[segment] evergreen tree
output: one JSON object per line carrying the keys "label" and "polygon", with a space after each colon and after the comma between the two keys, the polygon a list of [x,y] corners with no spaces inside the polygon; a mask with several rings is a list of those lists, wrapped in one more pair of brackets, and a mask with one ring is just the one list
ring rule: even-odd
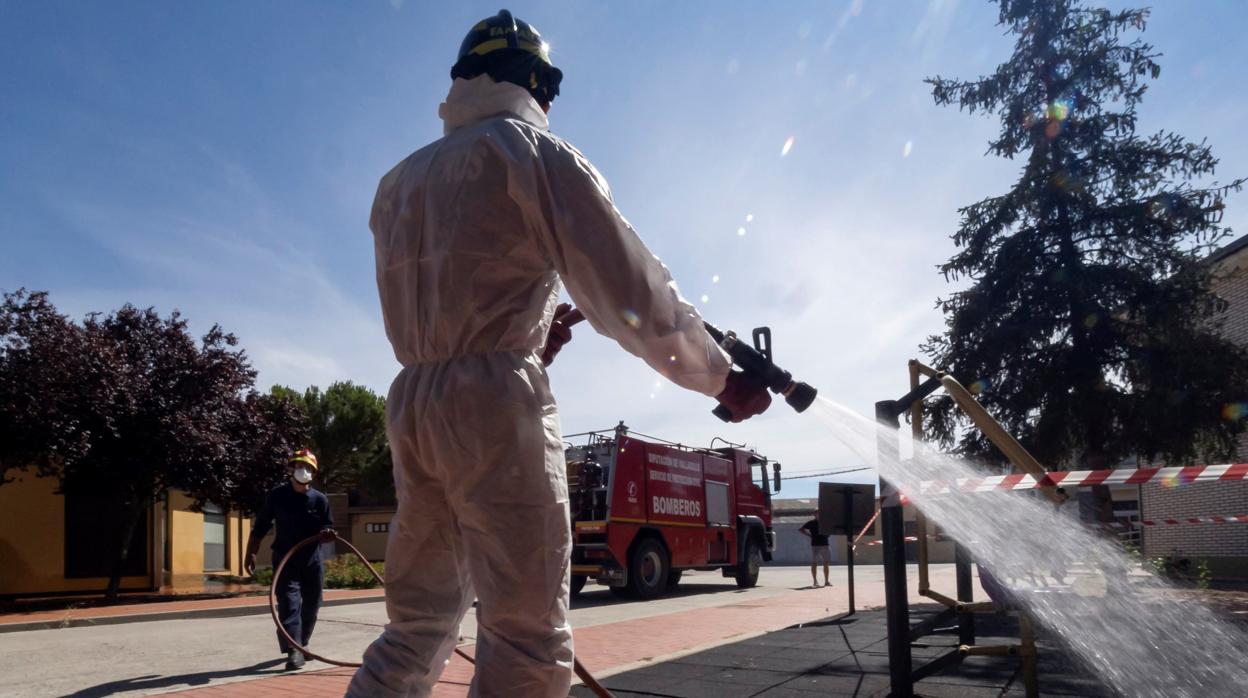
{"label": "evergreen tree", "polygon": [[[1002,127],[987,152],[1024,162],[1020,178],[1008,192],[961,208],[961,224],[953,238],[961,250],[939,268],[948,280],[970,279],[970,287],[937,302],[946,317],[947,330],[922,346],[936,366],[948,367],[1029,450],[1050,467],[1109,467],[1130,456],[1174,462],[1229,456],[1243,424],[1222,418],[1224,406],[1248,398],[1248,353],[1219,336],[1217,316],[1224,304],[1210,291],[1211,269],[1202,261],[1231,231],[1221,224],[1224,197],[1245,180],[1206,183],[1218,162],[1205,142],[1193,143],[1172,132],[1136,135],[1137,111],[1150,81],[1159,77],[1158,53],[1140,38],[1148,11],[1085,8],[1076,0],[998,0],[1000,24],[1017,37],[1013,55],[992,74],[972,81],[929,78],[936,104],[998,115]],[[967,455],[1002,461],[979,431],[967,430],[950,399],[934,401],[928,436]]]}
{"label": "evergreen tree", "polygon": [[321,468],[317,479],[326,492],[347,492],[353,503],[393,503],[395,499],[385,419],[385,399],[366,387],[347,381],[336,381],[323,391],[318,386],[311,386],[301,394],[286,386],[274,386],[270,394],[294,401],[308,420],[308,445],[317,456]]}

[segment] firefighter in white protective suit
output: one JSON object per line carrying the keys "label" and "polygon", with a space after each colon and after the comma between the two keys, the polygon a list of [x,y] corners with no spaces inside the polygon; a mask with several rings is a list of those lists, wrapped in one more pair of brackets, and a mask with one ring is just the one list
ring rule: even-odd
{"label": "firefighter in white protective suit", "polygon": [[680,294],[666,267],[649,251],[613,204],[606,182],[580,152],[548,131],[547,112],[562,79],[535,29],[504,11],[473,26],[460,51],[449,95],[439,109],[446,135],[397,164],[381,181],[372,212],[377,278],[386,331],[402,368],[387,395],[387,418],[398,503],[386,550],[386,599],[389,624],[368,650],[348,689],[348,697],[429,696],[454,647],[463,615],[477,597],[476,667],[471,696],[567,697],[573,667],[573,641],[567,618],[571,539],[564,452],[558,416],[545,367],[570,336],[568,307],[557,305],[561,279],[588,323],[680,386],[718,399],[740,420],[764,411],[771,401],[764,389],[741,376],[706,332],[698,313]]}

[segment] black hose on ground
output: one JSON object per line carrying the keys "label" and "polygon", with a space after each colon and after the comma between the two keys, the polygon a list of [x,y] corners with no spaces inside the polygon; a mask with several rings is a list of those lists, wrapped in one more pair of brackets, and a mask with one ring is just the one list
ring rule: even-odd
{"label": "black hose on ground", "polygon": [[[304,655],[313,659],[336,666],[357,668],[361,666],[361,662],[347,662],[328,658],[312,652],[298,642],[289,634],[281,623],[277,608],[277,582],[285,566],[294,554],[308,545],[320,541],[321,534],[316,534],[301,541],[291,548],[279,562],[275,570],[269,593],[270,613],[276,627],[289,646],[297,649]],[[586,670],[579,660],[574,658],[574,671],[584,684],[592,690],[598,698],[615,698],[612,694]],[[384,579],[365,557],[353,544],[334,533],[334,540],[345,544],[364,564],[377,581],[384,586]],[[454,652],[475,666],[475,659],[456,646]]]}

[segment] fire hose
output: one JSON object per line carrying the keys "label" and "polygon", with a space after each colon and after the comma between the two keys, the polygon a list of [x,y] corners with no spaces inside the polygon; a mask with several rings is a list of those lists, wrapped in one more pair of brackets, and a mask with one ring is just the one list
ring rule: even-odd
{"label": "fire hose", "polygon": [[[361,662],[351,662],[331,659],[312,652],[293,638],[282,625],[277,608],[277,588],[283,569],[296,552],[313,543],[320,542],[322,533],[308,537],[293,546],[281,559],[275,570],[269,593],[269,603],[271,616],[278,631],[288,644],[310,658],[335,666],[357,668],[361,666]],[[599,698],[615,698],[574,656],[573,665],[575,673],[590,690]],[[350,542],[331,532],[333,540],[346,545],[364,564],[376,580],[384,586],[384,579],[359,550]],[[453,652],[475,666],[475,659],[456,646]]]}

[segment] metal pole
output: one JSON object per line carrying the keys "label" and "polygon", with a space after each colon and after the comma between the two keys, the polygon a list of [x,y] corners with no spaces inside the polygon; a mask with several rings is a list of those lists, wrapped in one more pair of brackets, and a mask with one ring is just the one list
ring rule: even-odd
{"label": "metal pole", "polygon": [[846,534],[847,560],[848,610],[847,615],[855,614],[854,553],[853,538],[854,534],[853,525],[853,498],[854,492],[852,488],[847,487],[843,490],[844,500],[844,530]]}
{"label": "metal pole", "polygon": [[[955,545],[955,566],[957,598],[961,604],[969,604],[973,602],[973,587],[970,564],[971,558],[964,546],[959,543]],[[959,614],[959,644],[964,645],[975,645],[975,632],[974,615],[969,612]]]}
{"label": "metal pole", "polygon": [[[922,512],[916,510],[916,530],[918,554],[918,592],[920,596],[926,595],[930,589],[929,570],[929,548],[928,544],[926,518]],[[920,444],[923,440],[923,398],[914,400],[909,407],[911,423],[911,435],[916,454]],[[920,375],[920,363],[913,359],[908,362],[909,384],[911,395],[921,388]]]}
{"label": "metal pole", "polygon": [[[899,492],[892,484],[881,478],[881,517],[887,630],[891,696],[895,698],[913,698],[912,661],[909,634],[910,629],[908,607],[903,513]],[[877,451],[880,462],[890,461],[897,462],[899,451],[897,431],[899,424],[895,401],[876,402],[876,417],[878,422],[890,428],[890,431],[880,430],[877,440]]]}

